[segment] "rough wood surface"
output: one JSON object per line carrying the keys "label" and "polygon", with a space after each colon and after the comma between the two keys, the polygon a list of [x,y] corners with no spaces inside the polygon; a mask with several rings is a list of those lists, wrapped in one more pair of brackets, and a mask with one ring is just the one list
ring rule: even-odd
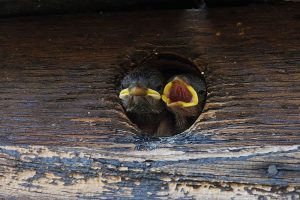
{"label": "rough wood surface", "polygon": [[[300,75],[299,4],[279,6],[257,6],[238,8],[220,8],[204,12],[195,10],[119,13],[99,15],[81,15],[0,19],[0,138],[0,198],[34,198],[41,197],[45,199],[108,198],[151,198],[246,199],[298,199],[300,192]],[[197,63],[206,78],[209,93],[204,111],[195,124],[186,132],[170,138],[156,139],[142,138],[135,135],[138,130],[126,117],[118,99],[118,85],[122,77],[131,67],[134,62],[153,50],[173,52],[187,57]]]}

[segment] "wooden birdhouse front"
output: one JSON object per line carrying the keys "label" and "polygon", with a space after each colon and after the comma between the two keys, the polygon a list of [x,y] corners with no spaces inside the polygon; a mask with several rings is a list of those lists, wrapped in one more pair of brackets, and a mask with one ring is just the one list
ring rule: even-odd
{"label": "wooden birdhouse front", "polygon": [[[261,4],[200,9],[158,9],[127,11],[80,12],[76,9],[55,11],[46,9],[48,4],[41,2],[41,12],[31,11],[29,6],[14,7],[8,2],[0,2],[1,11],[0,28],[0,199],[173,199],[300,199],[300,76],[299,3]],[[151,137],[143,134],[137,125],[128,118],[119,98],[121,79],[149,54],[161,54],[165,53],[178,55],[194,63],[205,79],[207,90],[206,102],[202,112],[195,122],[186,131],[169,137]]]}

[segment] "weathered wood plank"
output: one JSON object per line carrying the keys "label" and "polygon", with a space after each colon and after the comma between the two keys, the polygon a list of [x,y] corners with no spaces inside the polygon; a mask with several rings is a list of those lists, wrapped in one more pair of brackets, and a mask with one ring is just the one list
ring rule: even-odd
{"label": "weathered wood plank", "polygon": [[[93,198],[102,196],[108,198],[113,196],[142,198],[147,196],[151,198],[183,197],[187,198],[196,197],[202,200],[202,194],[205,198],[213,197],[221,199],[237,198],[242,199],[257,199],[261,196],[272,199],[293,198],[299,198],[299,171],[300,167],[299,156],[299,146],[273,146],[224,149],[204,148],[199,152],[174,151],[173,147],[167,147],[150,151],[137,151],[127,145],[127,149],[124,153],[116,152],[108,152],[104,150],[81,148],[48,147],[36,146],[3,146],[0,150],[0,162],[4,163],[0,169],[0,179],[2,183],[0,194],[15,194],[20,197],[24,195],[32,198],[39,197],[63,198],[65,195],[71,198],[88,197]],[[278,174],[268,174],[269,163],[276,163]],[[278,164],[278,160],[286,161]]]}
{"label": "weathered wood plank", "polygon": [[[114,197],[135,198],[189,198],[211,199],[211,195],[220,199],[278,199],[299,198],[300,176],[299,142],[300,118],[300,75],[299,4],[279,6],[256,6],[240,8],[220,8],[204,12],[194,10],[149,12],[121,13],[98,15],[86,15],[35,17],[0,19],[0,144],[0,197],[57,198],[110,198]],[[138,129],[126,118],[118,98],[118,85],[123,75],[131,68],[134,62],[153,50],[173,52],[185,56],[198,63],[206,78],[208,89],[207,103],[202,114],[190,130],[177,136],[157,140],[137,137]],[[276,165],[277,173],[272,174],[268,167]],[[201,64],[207,62],[207,67]]]}
{"label": "weathered wood plank", "polygon": [[[208,134],[210,139],[221,140],[263,143],[267,140],[271,144],[298,144],[300,92],[299,75],[299,41],[297,13],[297,7],[268,7],[269,12],[275,13],[280,12],[285,18],[267,26],[275,17],[271,14],[265,15],[265,6],[240,9],[213,10],[207,14],[194,11],[172,11],[168,12],[120,14],[99,16],[60,16],[44,18],[2,19],[1,24],[1,97],[1,129],[2,141],[6,143],[66,144],[71,145],[98,144],[102,141],[114,141],[114,137],[122,136],[125,132],[130,135],[135,130],[123,113],[117,94],[119,81],[128,68],[118,65],[126,55],[132,55],[135,49],[148,50],[158,49],[176,52],[189,57],[196,61],[206,59],[210,65],[204,69],[209,92],[204,113],[192,129],[193,133]],[[150,24],[146,27],[139,27],[144,22]],[[94,122],[88,123],[90,118],[95,118]],[[242,16],[242,12],[247,14]]]}

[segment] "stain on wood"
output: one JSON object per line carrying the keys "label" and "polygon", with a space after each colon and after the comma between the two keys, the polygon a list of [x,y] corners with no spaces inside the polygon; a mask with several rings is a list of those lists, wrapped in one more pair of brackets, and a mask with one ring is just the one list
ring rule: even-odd
{"label": "stain on wood", "polygon": [[[278,6],[255,6],[235,8],[216,8],[204,13],[194,10],[117,13],[98,15],[76,15],[12,18],[0,19],[0,139],[0,198],[24,198],[65,199],[111,197],[130,198],[192,198],[209,199],[213,197],[221,199],[300,199],[300,161],[299,157],[300,103],[300,73],[299,58],[300,52],[298,4]],[[118,86],[124,74],[134,67],[134,62],[153,51],[176,53],[189,58],[196,63],[202,63],[204,58],[209,64],[203,69],[207,84],[208,92],[205,108],[193,127],[184,133],[168,138],[156,139],[139,137],[135,134],[139,131],[127,118],[118,99]],[[276,173],[269,173],[272,165],[276,166]]]}

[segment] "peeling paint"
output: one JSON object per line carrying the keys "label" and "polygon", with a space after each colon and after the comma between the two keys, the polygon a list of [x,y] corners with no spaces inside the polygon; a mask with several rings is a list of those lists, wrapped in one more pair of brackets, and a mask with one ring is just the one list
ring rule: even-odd
{"label": "peeling paint", "polygon": [[[264,146],[216,148],[211,148],[201,149],[201,152],[188,152],[172,150],[168,148],[158,149],[147,151],[110,152],[106,152],[96,149],[64,147],[50,148],[42,146],[1,146],[0,149],[5,159],[15,160],[17,167],[13,166],[6,166],[2,167],[5,173],[2,173],[0,177],[0,194],[14,194],[34,197],[51,195],[56,198],[62,198],[67,195],[70,199],[82,197],[93,197],[111,193],[113,190],[117,196],[130,198],[137,194],[134,188],[152,187],[148,181],[150,180],[162,183],[161,190],[147,195],[151,195],[151,197],[160,197],[169,196],[173,198],[182,198],[189,197],[197,199],[209,199],[209,195],[216,195],[220,200],[229,198],[248,199],[257,199],[259,195],[269,196],[275,199],[281,196],[281,190],[274,194],[273,187],[265,185],[238,184],[221,182],[217,184],[208,182],[198,181],[190,183],[188,180],[184,182],[181,178],[189,179],[197,170],[193,171],[193,167],[204,159],[203,164],[212,165],[205,161],[208,160],[218,159],[222,161],[229,161],[228,159],[237,159],[244,158],[255,160],[260,156],[281,154],[298,156],[299,145],[292,146]],[[297,193],[297,188],[289,185],[282,193]],[[184,167],[186,162],[188,164],[187,169],[176,167],[176,164],[180,164]],[[210,172],[207,167],[205,173],[217,174],[216,170]]]}
{"label": "peeling paint", "polygon": [[[278,146],[265,146],[257,146],[237,148],[238,147],[226,148],[209,148],[203,149],[201,153],[195,152],[196,153],[191,152],[187,153],[183,151],[177,151],[167,148],[156,149],[148,151],[126,151],[126,155],[121,152],[112,152],[108,154],[103,152],[96,149],[92,152],[88,151],[88,149],[79,147],[75,149],[81,153],[77,155],[74,151],[75,148],[64,148],[50,149],[44,146],[30,146],[26,148],[22,147],[14,146],[1,146],[2,151],[5,150],[13,150],[16,154],[24,156],[38,155],[40,157],[51,157],[72,158],[76,157],[80,158],[86,157],[90,154],[92,154],[94,158],[117,159],[122,162],[127,161],[129,162],[136,161],[142,162],[146,160],[156,160],[175,161],[195,159],[208,158],[236,158],[244,156],[257,155],[271,153],[282,152],[286,152],[295,150],[299,150],[300,145]],[[111,168],[115,168],[115,166],[107,165],[107,167]],[[236,151],[231,151],[234,149]]]}
{"label": "peeling paint", "polygon": [[[169,182],[168,185],[168,196],[174,199],[180,199],[188,197],[190,198],[202,200],[211,200],[212,196],[216,199],[223,200],[233,199],[246,200],[257,200],[260,195],[264,196],[268,196],[272,199],[281,199],[280,195],[270,191],[268,187],[246,186],[250,189],[245,191],[244,185],[235,184],[227,183],[221,183],[218,187],[212,184],[213,183],[203,182],[195,188],[195,185],[192,186],[186,183]],[[252,190],[252,194],[250,194],[248,190]]]}

